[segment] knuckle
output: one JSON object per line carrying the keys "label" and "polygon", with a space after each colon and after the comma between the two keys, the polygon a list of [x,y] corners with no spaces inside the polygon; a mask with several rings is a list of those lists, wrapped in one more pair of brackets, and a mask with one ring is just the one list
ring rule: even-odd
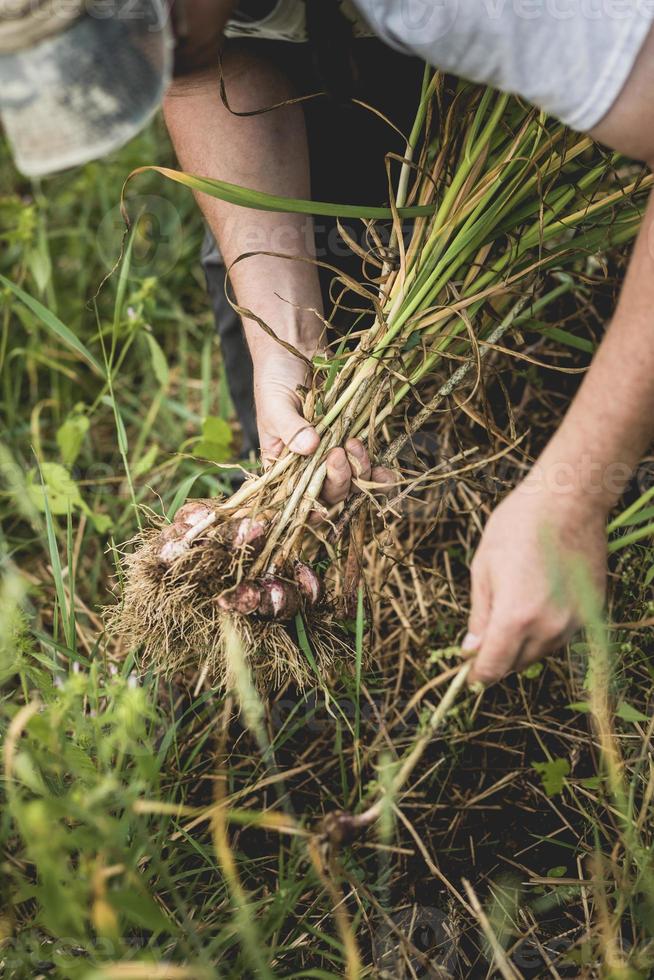
{"label": "knuckle", "polygon": [[557,612],[549,615],[543,624],[541,632],[545,641],[551,645],[555,645],[559,643],[563,643],[565,637],[572,631],[572,622],[570,617]]}
{"label": "knuckle", "polygon": [[382,467],[373,467],[371,473],[371,478],[374,482],[386,485],[389,489],[398,485],[398,477],[393,471]]}
{"label": "knuckle", "polygon": [[356,478],[368,478],[370,474],[370,462],[364,448],[358,451],[347,450],[348,456],[348,461],[352,474]]}

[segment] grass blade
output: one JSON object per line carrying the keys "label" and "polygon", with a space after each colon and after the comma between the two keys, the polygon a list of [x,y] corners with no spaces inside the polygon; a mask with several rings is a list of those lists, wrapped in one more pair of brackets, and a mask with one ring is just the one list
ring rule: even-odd
{"label": "grass blade", "polygon": [[52,334],[86,361],[100,377],[104,378],[105,374],[101,365],[86,347],[77,337],[59,318],[36,299],[8,279],[0,273],[0,283],[9,290],[29,309],[36,315],[41,322]]}
{"label": "grass blade", "polygon": [[[239,186],[228,182],[173,170],[169,168],[150,165],[135,169],[128,177],[123,188],[122,201],[125,209],[125,191],[128,182],[138,174],[150,171],[156,172],[170,180],[183,185],[190,189],[233,204],[262,211],[305,214],[310,215],[384,220],[393,218],[393,211],[386,207],[362,206],[338,204],[277,196]],[[397,212],[401,218],[411,218],[432,215],[435,209],[432,205],[399,208]]]}

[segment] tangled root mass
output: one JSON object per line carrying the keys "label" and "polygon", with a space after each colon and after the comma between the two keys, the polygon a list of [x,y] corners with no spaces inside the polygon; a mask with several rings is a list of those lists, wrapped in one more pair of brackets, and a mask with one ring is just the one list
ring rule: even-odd
{"label": "tangled root mass", "polygon": [[[122,603],[109,612],[109,628],[141,651],[142,664],[169,673],[193,667],[205,673],[217,687],[234,687],[237,668],[229,651],[235,635],[239,638],[242,655],[259,689],[277,688],[290,681],[301,688],[316,683],[315,668],[324,679],[332,674],[337,665],[352,661],[351,651],[337,625],[317,574],[309,565],[293,560],[275,574],[248,578],[248,571],[266,543],[267,522],[247,517],[224,519],[218,500],[194,500],[181,507],[172,524],[151,528],[132,542],[138,546],[124,554]],[[303,637],[300,643],[293,622],[299,613],[303,621]]]}

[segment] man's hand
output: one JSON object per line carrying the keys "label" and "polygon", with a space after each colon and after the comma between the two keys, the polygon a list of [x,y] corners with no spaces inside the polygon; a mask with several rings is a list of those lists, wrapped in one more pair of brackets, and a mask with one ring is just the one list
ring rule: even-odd
{"label": "man's hand", "polygon": [[[466,648],[479,653],[469,679],[490,683],[514,669],[519,670],[560,645],[580,623],[572,590],[565,587],[566,557],[573,553],[584,559],[600,593],[605,586],[607,515],[617,502],[654,433],[654,353],[652,317],[654,306],[654,196],[648,204],[615,316],[565,417],[528,478],[504,500],[489,520],[472,567],[472,609]],[[565,476],[567,487],[557,487],[556,474]]]}
{"label": "man's hand", "polygon": [[[265,463],[278,458],[285,446],[301,455],[311,455],[317,448],[320,440],[317,432],[301,415],[301,401],[297,389],[307,384],[307,367],[305,363],[282,348],[274,352],[268,345],[265,357],[253,353],[255,400],[262,455]],[[391,471],[378,467],[373,468],[364,444],[358,439],[352,437],[341,447],[334,448],[327,454],[327,472],[320,499],[329,506],[339,503],[350,494],[353,478],[389,484],[396,481]]]}
{"label": "man's hand", "polygon": [[604,506],[590,494],[577,490],[551,490],[540,481],[536,470],[498,506],[488,521],[472,565],[472,599],[468,633],[463,644],[464,651],[477,654],[468,682],[495,683],[513,671],[520,671],[567,642],[580,625],[579,608],[568,575],[571,559],[582,560],[599,595],[603,596],[606,578],[606,511]]}

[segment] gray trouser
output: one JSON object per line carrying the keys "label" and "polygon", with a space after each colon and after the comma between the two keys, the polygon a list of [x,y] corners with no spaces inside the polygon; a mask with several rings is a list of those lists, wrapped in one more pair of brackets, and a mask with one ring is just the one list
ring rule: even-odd
{"label": "gray trouser", "polygon": [[225,294],[225,267],[216,242],[211,232],[207,228],[201,251],[201,260],[205,276],[216,328],[220,339],[223,362],[231,397],[234,404],[243,433],[242,456],[246,457],[250,452],[258,449],[258,437],[255,417],[251,358],[244,336],[240,318],[230,305]]}

